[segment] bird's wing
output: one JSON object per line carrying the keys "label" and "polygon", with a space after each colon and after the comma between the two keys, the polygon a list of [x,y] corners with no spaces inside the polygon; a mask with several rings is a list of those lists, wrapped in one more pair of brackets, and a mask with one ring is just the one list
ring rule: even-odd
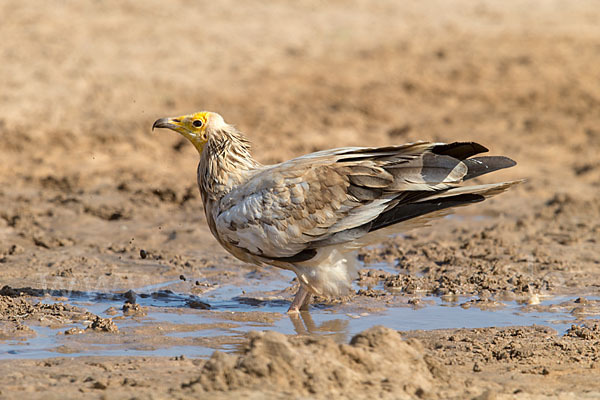
{"label": "bird's wing", "polygon": [[[221,239],[256,256],[292,262],[310,258],[317,247],[351,241],[367,234],[374,225],[386,227],[394,223],[394,210],[401,204],[413,203],[456,187],[468,173],[469,167],[462,160],[488,149],[474,143],[437,144],[433,143],[415,143],[406,145],[377,148],[343,148],[314,153],[259,170],[243,184],[238,186],[218,203],[213,213],[217,232]],[[494,170],[508,166],[501,163]]]}

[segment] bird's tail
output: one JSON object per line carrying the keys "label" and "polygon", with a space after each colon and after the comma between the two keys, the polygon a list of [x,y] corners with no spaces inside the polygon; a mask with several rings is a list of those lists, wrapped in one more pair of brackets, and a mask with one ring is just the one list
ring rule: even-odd
{"label": "bird's tail", "polygon": [[[515,161],[503,156],[473,156],[488,150],[479,144],[470,142],[458,142],[449,144],[438,144],[422,149],[422,157],[407,161],[398,156],[399,161],[383,165],[384,169],[395,177],[393,188],[398,189],[386,203],[385,208],[376,217],[360,226],[336,233],[330,237],[314,243],[312,248],[341,244],[347,249],[355,248],[377,242],[389,235],[425,225],[431,220],[451,213],[454,208],[480,202],[500,193],[521,182],[522,180],[479,185],[463,186],[462,183],[485,174],[516,165]],[[354,184],[363,187],[373,182],[358,181],[350,179]],[[387,149],[377,149],[387,155]],[[371,153],[376,150],[371,149],[368,156],[374,157]],[[423,146],[427,144],[416,144],[413,146]]]}
{"label": "bird's tail", "polygon": [[426,224],[430,220],[450,213],[453,208],[480,202],[488,198],[501,193],[513,186],[522,182],[522,180],[513,181],[491,184],[458,187],[435,193],[430,196],[411,202],[399,204],[391,209],[386,211],[372,222],[369,232],[375,231],[399,224],[399,226],[394,227],[396,231],[401,231]]}

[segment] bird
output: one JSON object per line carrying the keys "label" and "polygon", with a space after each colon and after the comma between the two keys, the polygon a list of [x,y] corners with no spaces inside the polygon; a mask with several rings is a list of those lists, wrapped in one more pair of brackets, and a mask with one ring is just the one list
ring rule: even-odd
{"label": "bird", "polygon": [[213,235],[223,248],[240,260],[260,266],[273,266],[293,271],[301,284],[290,305],[288,314],[308,310],[313,294],[329,298],[346,296],[350,292],[352,283],[358,274],[357,252],[361,247],[379,242],[390,235],[430,223],[432,219],[448,214],[456,207],[477,203],[502,192],[521,181],[514,181],[466,186],[464,182],[485,174],[517,165],[512,159],[502,156],[476,156],[489,150],[476,142],[437,143],[425,141],[381,147],[345,147],[314,152],[275,165],[263,165],[252,157],[249,140],[236,127],[225,122],[222,116],[215,112],[201,111],[192,114],[156,120],[151,128],[165,128],[177,132],[189,140],[199,152],[197,179],[207,223]]}

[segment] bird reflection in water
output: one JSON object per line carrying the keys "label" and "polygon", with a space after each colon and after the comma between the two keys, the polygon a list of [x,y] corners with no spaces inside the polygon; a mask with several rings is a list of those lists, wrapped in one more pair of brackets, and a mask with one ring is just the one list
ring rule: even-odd
{"label": "bird reflection in water", "polygon": [[332,336],[336,342],[346,342],[349,332],[349,320],[346,320],[338,318],[328,319],[317,325],[308,311],[302,311],[298,313],[288,314],[290,320],[296,333],[297,334],[302,336],[307,335],[323,335]]}

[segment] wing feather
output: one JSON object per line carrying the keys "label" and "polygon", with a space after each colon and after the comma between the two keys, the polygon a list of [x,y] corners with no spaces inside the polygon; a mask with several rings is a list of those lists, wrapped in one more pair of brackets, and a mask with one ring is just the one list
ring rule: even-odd
{"label": "wing feather", "polygon": [[[279,164],[255,170],[244,182],[222,198],[213,209],[213,216],[219,238],[254,255],[275,260],[287,260],[304,259],[314,253],[307,250],[320,246],[355,240],[367,234],[372,223],[385,212],[387,225],[399,217],[392,211],[406,209],[399,206],[427,199],[458,187],[464,178],[483,174],[487,169],[478,161],[462,162],[469,157],[488,149],[473,143],[442,144],[421,142],[406,145],[377,148],[342,148],[313,153]],[[508,166],[509,159],[489,158],[491,171]],[[417,209],[435,211],[435,206],[427,206],[428,202]],[[452,194],[469,193],[466,189]],[[477,160],[487,160],[483,156]]]}

